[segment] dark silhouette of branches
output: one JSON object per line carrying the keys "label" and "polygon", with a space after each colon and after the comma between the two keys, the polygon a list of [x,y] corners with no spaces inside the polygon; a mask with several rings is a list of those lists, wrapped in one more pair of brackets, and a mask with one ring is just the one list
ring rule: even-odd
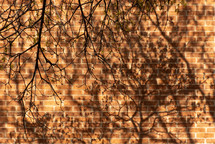
{"label": "dark silhouette of branches", "polygon": [[[173,0],[137,0],[133,1],[121,0],[91,0],[87,1],[77,0],[63,0],[55,2],[51,0],[33,1],[15,1],[3,0],[0,5],[0,13],[1,65],[1,69],[7,73],[8,81],[4,83],[9,96],[20,104],[22,121],[15,125],[19,127],[24,127],[24,132],[30,142],[37,141],[41,143],[62,142],[92,143],[96,142],[111,143],[119,137],[123,138],[121,143],[138,143],[161,142],[186,143],[185,139],[180,139],[180,130],[184,131],[190,143],[196,143],[189,132],[195,120],[192,111],[198,109],[194,101],[200,96],[201,101],[206,101],[207,106],[214,97],[206,100],[205,94],[200,86],[207,81],[207,78],[196,82],[196,73],[186,56],[185,52],[192,51],[197,43],[189,36],[185,43],[182,38],[188,36],[182,32],[188,27],[180,27],[180,21],[174,21],[169,12],[172,7],[188,24],[195,21],[194,19],[187,19],[183,12],[189,13],[184,0],[177,2]],[[46,99],[51,99],[57,105],[55,109],[45,107]],[[21,143],[23,133],[17,136],[16,142]],[[84,92],[84,96],[75,93],[76,89]],[[12,88],[15,84],[16,94],[11,94]],[[183,127],[175,131],[171,130],[179,126]],[[204,37],[205,43],[209,37]],[[70,106],[65,106],[68,101]],[[195,93],[200,92],[199,96]]]}

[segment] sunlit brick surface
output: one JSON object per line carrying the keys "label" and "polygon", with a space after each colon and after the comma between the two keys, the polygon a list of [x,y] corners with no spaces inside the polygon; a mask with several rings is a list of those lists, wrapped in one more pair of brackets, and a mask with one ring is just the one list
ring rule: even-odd
{"label": "sunlit brick surface", "polygon": [[[39,39],[40,20],[31,28],[23,29],[27,26],[32,25],[42,16],[43,0],[33,3],[32,10],[19,17],[21,22],[13,23],[20,33],[17,39],[13,39],[19,34],[6,38],[17,30],[3,27],[14,19],[9,19],[8,23],[1,22],[9,13],[8,9],[11,3],[3,0],[0,12],[6,11],[1,16],[0,69],[0,143],[109,143],[113,144],[126,143],[143,143],[147,144],[168,143],[215,143],[215,15],[215,0],[188,0],[186,4],[174,4],[161,10],[157,8],[156,13],[142,15],[141,11],[129,1],[122,0],[117,11],[117,1],[102,1],[96,5],[100,1],[95,0],[92,5],[95,8],[90,18],[90,1],[69,0],[65,1],[57,0],[47,1],[45,11],[43,27],[41,35],[40,47],[37,43]],[[12,6],[11,9],[18,9],[20,3],[24,12],[28,6],[28,1],[17,1],[16,6]],[[35,72],[38,57],[39,69]],[[82,3],[83,13],[79,7]],[[36,44],[31,50],[27,49]],[[109,11],[105,11],[108,6]],[[38,55],[38,46],[40,49]],[[84,20],[83,14],[86,16]],[[86,38],[89,34],[90,38]]]}

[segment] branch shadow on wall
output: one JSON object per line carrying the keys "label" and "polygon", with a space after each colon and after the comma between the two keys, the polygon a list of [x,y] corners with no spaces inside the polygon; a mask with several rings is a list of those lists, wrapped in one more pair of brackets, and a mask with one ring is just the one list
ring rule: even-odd
{"label": "branch shadow on wall", "polygon": [[[103,71],[104,75],[99,76],[101,81],[96,81],[85,90],[91,96],[90,100],[82,99],[84,101],[75,100],[71,95],[71,99],[78,107],[80,112],[81,118],[73,117],[78,126],[74,128],[76,135],[73,135],[72,142],[84,142],[89,143],[101,141],[102,142],[118,142],[117,138],[124,138],[119,140],[122,143],[135,143],[161,142],[166,143],[170,142],[177,143],[197,143],[192,134],[192,128],[196,122],[205,123],[204,115],[206,107],[201,103],[206,103],[210,110],[213,118],[212,106],[208,103],[214,100],[207,98],[201,86],[206,83],[208,78],[212,76],[204,77],[201,72],[197,72],[197,69],[204,69],[205,62],[201,63],[195,63],[200,59],[205,60],[204,45],[210,39],[210,35],[201,38],[201,43],[198,36],[193,38],[193,35],[199,35],[198,31],[190,35],[186,34],[195,30],[187,25],[191,24],[194,27],[199,27],[198,22],[193,18],[187,17],[192,11],[188,7],[179,12],[179,22],[171,21],[171,16],[169,16],[170,30],[169,34],[157,22],[151,19],[151,23],[156,27],[154,33],[152,30],[150,34],[145,35],[147,31],[147,26],[140,25],[140,29],[145,32],[139,35],[134,31],[129,34],[126,32],[120,33],[122,38],[121,45],[117,43],[115,48],[112,48],[113,53],[110,59],[106,59],[109,63],[113,63],[110,69],[104,66]],[[195,60],[196,50],[202,48],[199,59]],[[107,79],[111,77],[113,82],[111,86]],[[187,26],[180,26],[183,19]],[[112,62],[115,57],[117,62]],[[202,27],[202,31],[204,34],[204,28]],[[110,47],[114,45],[106,44]],[[184,137],[189,139],[180,139]],[[108,41],[108,38],[103,41]],[[209,56],[208,59],[212,60]]]}
{"label": "branch shadow on wall", "polygon": [[[174,20],[174,16],[169,16],[165,13],[158,14],[158,19],[154,19],[155,15],[148,15],[147,24],[143,24],[139,19],[139,15],[131,15],[136,23],[129,28],[129,32],[125,27],[129,23],[126,19],[122,20],[118,18],[122,23],[116,22],[114,26],[107,25],[106,29],[102,29],[103,35],[101,39],[95,39],[96,42],[103,42],[97,50],[97,55],[79,55],[74,62],[71,55],[74,50],[69,49],[71,39],[67,38],[68,44],[62,41],[60,35],[64,34],[59,27],[57,45],[68,47],[63,50],[68,52],[58,56],[60,59],[73,65],[72,69],[67,66],[63,69],[66,74],[56,74],[54,79],[58,88],[65,90],[62,97],[65,105],[62,110],[58,110],[53,113],[39,108],[39,103],[37,107],[41,114],[36,116],[32,122],[26,119],[25,124],[26,132],[28,136],[28,142],[33,142],[48,143],[53,142],[92,143],[96,142],[111,143],[115,142],[124,143],[155,143],[159,142],[166,143],[197,143],[192,134],[192,128],[196,122],[205,122],[204,115],[207,106],[213,118],[213,111],[214,91],[212,95],[206,95],[201,86],[206,83],[208,79],[213,78],[213,72],[209,67],[207,76],[200,72],[205,66],[213,67],[213,62],[205,47],[211,35],[205,35],[200,38],[198,32],[190,34],[193,30],[189,25],[202,28],[201,32],[206,34],[203,26],[199,25],[197,21],[192,17],[187,17],[192,11],[187,7],[178,12],[178,21]],[[77,84],[77,90],[83,90],[84,94],[76,94],[74,86],[79,80],[84,81],[84,85]],[[198,66],[195,59],[196,51],[199,47],[202,53],[198,57],[201,63]],[[96,32],[101,25],[95,22],[95,27],[91,29],[93,34],[97,35],[101,34]],[[17,143],[22,143],[23,132],[17,135]],[[54,68],[46,73],[57,73]],[[79,40],[80,46],[76,46],[81,48],[83,40]],[[81,63],[87,59],[87,64],[81,65]],[[65,79],[60,86],[57,82]],[[182,19],[187,25],[181,25]],[[16,127],[22,127],[22,124],[17,124]],[[41,96],[45,99],[46,93]],[[94,68],[89,68],[89,63]],[[81,70],[86,69],[86,74]],[[96,80],[92,80],[95,76]],[[196,69],[200,70],[198,73]]]}

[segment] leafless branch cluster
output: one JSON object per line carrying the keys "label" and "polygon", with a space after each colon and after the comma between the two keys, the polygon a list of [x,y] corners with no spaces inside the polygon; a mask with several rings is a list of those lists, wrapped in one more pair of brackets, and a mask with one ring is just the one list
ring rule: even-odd
{"label": "leafless branch cluster", "polygon": [[[143,137],[153,131],[156,124],[159,120],[163,127],[167,127],[162,117],[177,114],[181,116],[181,120],[185,121],[180,112],[188,107],[178,104],[181,94],[185,95],[192,83],[200,90],[194,79],[194,75],[178,44],[179,39],[174,40],[165,33],[166,23],[171,23],[171,19],[168,15],[169,8],[177,2],[170,0],[136,0],[132,1],[126,0],[67,0],[57,1],[49,0],[35,1],[31,0],[27,1],[21,0],[3,0],[0,5],[0,14],[1,66],[8,74],[8,81],[6,85],[12,85],[12,83],[22,86],[19,90],[19,95],[14,97],[14,100],[18,100],[22,108],[23,123],[26,128],[26,116],[30,116],[38,122],[38,115],[37,96],[47,96],[46,92],[42,92],[43,86],[47,86],[51,93],[57,104],[62,105],[62,98],[57,89],[58,84],[72,83],[70,72],[77,72],[70,67],[79,66],[86,69],[83,75],[86,87],[90,76],[95,80],[94,86],[101,90],[105,95],[103,103],[93,103],[90,100],[88,104],[99,110],[103,117],[101,121],[105,119],[109,121],[112,116],[116,120],[111,122],[117,126],[118,121],[129,122],[133,127],[133,131],[140,134],[139,139],[140,144]],[[153,37],[148,32],[150,28],[151,32],[156,31],[160,33],[162,37],[153,42]],[[85,90],[94,96],[95,101],[100,101],[95,97],[99,95],[94,89],[90,88]],[[161,111],[160,109],[169,103],[176,106],[170,110]],[[162,133],[168,133],[170,138],[174,138],[177,143],[177,137],[165,129]],[[144,123],[150,120],[152,124],[151,128],[144,129]],[[95,73],[100,68],[104,72],[103,76]],[[167,93],[173,95],[169,99]],[[181,0],[178,4],[182,4],[185,2]],[[186,66],[186,71],[180,68]],[[167,98],[170,102],[167,104]],[[111,105],[113,109],[109,109]],[[149,21],[152,26],[149,26]]]}

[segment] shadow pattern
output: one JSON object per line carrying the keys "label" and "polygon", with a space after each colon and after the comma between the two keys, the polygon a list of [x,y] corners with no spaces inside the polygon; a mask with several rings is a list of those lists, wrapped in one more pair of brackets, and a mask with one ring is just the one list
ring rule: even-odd
{"label": "shadow pattern", "polygon": [[[177,4],[168,1],[162,1],[158,4],[154,1],[108,1],[104,0],[80,1],[60,1],[56,2],[44,0],[40,2],[24,1],[3,1],[1,7],[1,29],[0,27],[2,57],[1,62],[1,67],[7,75],[8,81],[4,83],[7,96],[18,103],[20,109],[17,108],[17,123],[13,123],[17,133],[13,131],[8,132],[12,140],[17,143],[58,143],[170,143],[197,143],[192,134],[192,129],[196,123],[202,123],[210,121],[204,118],[208,113],[214,123],[214,91],[212,92],[214,85],[214,61],[212,57],[212,33],[207,33],[199,21],[207,19],[208,11],[204,6],[198,9],[204,14],[199,14],[196,19],[193,14],[192,5],[177,7]],[[12,6],[5,9],[3,3]],[[194,29],[199,29],[196,33]],[[213,9],[209,12],[214,13]]]}

